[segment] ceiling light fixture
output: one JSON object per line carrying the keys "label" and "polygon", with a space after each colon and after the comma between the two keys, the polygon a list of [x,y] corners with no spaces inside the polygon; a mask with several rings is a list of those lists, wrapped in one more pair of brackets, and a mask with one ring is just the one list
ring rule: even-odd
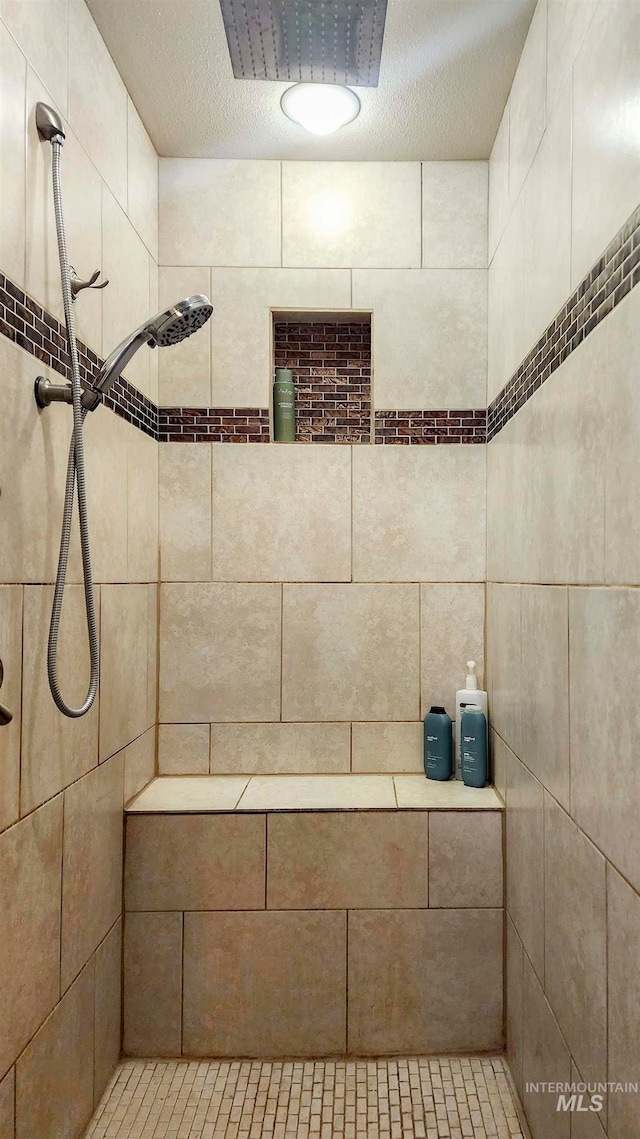
{"label": "ceiling light fixture", "polygon": [[360,112],[360,99],[351,89],[343,85],[312,83],[298,83],[286,90],[281,97],[281,106],[285,115],[311,133],[318,135],[328,135],[354,120]]}

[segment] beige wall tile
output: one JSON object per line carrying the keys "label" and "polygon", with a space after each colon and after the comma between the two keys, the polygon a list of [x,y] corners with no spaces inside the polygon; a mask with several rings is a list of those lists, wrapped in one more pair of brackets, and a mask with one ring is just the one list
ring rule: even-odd
{"label": "beige wall tile", "polygon": [[277,720],[280,715],[281,586],[262,584],[215,584],[163,585],[161,589],[160,651],[160,717],[162,721],[187,722],[227,722]]}
{"label": "beige wall tile", "polygon": [[127,746],[124,752],[124,789],[123,802],[127,802],[135,795],[146,786],[149,781],[155,776],[156,758],[156,731],[155,726],[150,728],[136,740]]}
{"label": "beige wall tile", "polygon": [[418,719],[419,667],[418,586],[379,584],[375,585],[285,585],[283,600],[283,719],[289,720]]}
{"label": "beige wall tile", "polygon": [[349,913],[349,1010],[348,1051],[356,1055],[415,1054],[431,1052],[491,1050],[502,1046],[502,912],[498,910],[379,911]]}
{"label": "beige wall tile", "polygon": [[523,1092],[523,1046],[524,1012],[523,1004],[524,992],[524,950],[514,925],[507,914],[506,921],[506,955],[505,959],[506,977],[506,1002],[505,1015],[506,1053],[510,1071],[521,1100]]}
{"label": "beige wall tile", "polygon": [[0,765],[0,831],[19,818],[21,716],[22,691],[22,587],[0,587],[0,657],[4,670],[4,679],[0,692],[0,700],[14,716],[11,723],[2,728],[2,761]]}
{"label": "beige wall tile", "polygon": [[427,162],[422,164],[422,267],[427,268],[486,268],[487,262],[488,188],[488,164],[484,162]]}
{"label": "beige wall tile", "polygon": [[50,1012],[59,998],[60,942],[60,901],[62,854],[62,799],[61,795],[0,836],[0,967],[4,982],[0,990],[0,1022],[4,1026],[0,1041],[0,1070],[6,1072]]}
{"label": "beige wall tile", "polygon": [[209,772],[210,724],[160,724],[158,730],[158,771],[160,775],[205,774]]}
{"label": "beige wall tile", "polygon": [[[59,713],[50,694],[47,673],[47,647],[53,592],[51,587],[30,586],[24,590],[24,647],[23,670],[21,813],[25,814],[94,767],[98,761],[98,700],[87,715],[79,719],[68,719]],[[58,675],[64,698],[74,706],[79,706],[85,699],[89,685],[90,667],[87,639],[84,592],[81,586],[66,586],[58,646]],[[99,610],[100,590],[95,600]]]}
{"label": "beige wall tile", "polygon": [[571,82],[567,81],[550,120],[526,181],[523,196],[524,220],[524,255],[526,270],[524,277],[524,334],[525,352],[530,349],[569,297],[571,282],[571,131],[572,97]]}
{"label": "beige wall tile", "polygon": [[15,1131],[15,1115],[14,1111],[15,1091],[15,1068],[12,1068],[0,1082],[0,1133],[1,1139],[14,1139]]}
{"label": "beige wall tile", "polygon": [[483,270],[461,269],[385,270],[357,270],[353,274],[353,307],[373,311],[374,407],[386,409],[458,407],[483,407],[486,388],[487,274]]}
{"label": "beige wall tile", "polygon": [[210,444],[166,443],[159,446],[159,485],[161,577],[163,581],[178,581],[211,580],[211,533],[212,491],[211,448]]}
{"label": "beige wall tile", "polygon": [[[127,203],[127,92],[101,36],[83,0],[69,0],[69,116],[71,124],[106,183],[124,209]],[[90,90],[92,97],[86,98]]]}
{"label": "beige wall tile", "polygon": [[283,265],[301,267],[419,267],[421,262],[420,233],[421,210],[420,163],[291,162],[282,164],[282,239]]}
{"label": "beige wall tile", "polygon": [[351,576],[351,447],[311,447],[303,444],[280,448],[258,444],[239,447],[222,444],[213,444],[212,576],[215,580],[248,581],[349,581]]}
{"label": "beige wall tile", "polygon": [[159,587],[155,584],[148,584],[147,589],[147,724],[154,725],[158,722],[158,627]]}
{"label": "beige wall tile", "polygon": [[[569,1083],[571,1074],[570,1055],[557,1023],[529,961],[525,953],[524,960],[524,1023],[523,1046],[523,1084],[540,1082]],[[551,1139],[569,1139],[571,1120],[571,1112],[557,1112],[557,1093],[523,1090],[523,1103],[533,1135]]]}
{"label": "beige wall tile", "polygon": [[569,74],[587,29],[597,6],[597,0],[547,0],[547,114],[550,115]]}
{"label": "beige wall tile", "polygon": [[498,734],[492,729],[490,724],[489,728],[491,775],[491,781],[502,798],[506,800],[507,770],[509,760],[510,750]]}
{"label": "beige wall tile", "polygon": [[[256,775],[249,780],[238,805],[238,809],[275,811],[284,810],[345,810],[392,809],[397,805],[393,779],[389,776],[371,775],[355,775],[347,777],[338,775],[290,775],[277,777]],[[236,782],[234,777],[221,777],[230,782]]]}
{"label": "beige wall tile", "polygon": [[637,204],[637,194],[634,188],[640,176],[640,152],[637,141],[640,124],[640,108],[637,98],[637,46],[640,41],[640,8],[623,0],[610,0],[595,11],[574,64],[572,247],[572,287],[588,271]]}
{"label": "beige wall tile", "polygon": [[[24,285],[25,231],[25,132],[26,66],[24,58],[5,27],[0,24],[0,163],[3,175],[2,198],[0,205],[0,258],[4,273],[20,287]],[[0,4],[0,15],[6,17],[7,0]],[[11,6],[16,10],[16,15],[25,8],[24,4],[15,3]]]}
{"label": "beige wall tile", "polygon": [[[600,1115],[589,1110],[585,1113],[576,1112],[572,1115],[571,1126],[571,1133],[572,1139],[607,1139],[603,1125],[606,1119],[607,1108],[605,1107]],[[584,1082],[573,1061],[571,1067],[571,1082]],[[590,1105],[590,1098],[588,1094],[583,1099],[583,1106]]]}
{"label": "beige wall tile", "polygon": [[640,834],[638,826],[640,799],[640,774],[636,757],[636,742],[640,719],[640,707],[634,698],[627,698],[629,678],[633,673],[640,635],[640,596],[637,591],[617,589],[572,589],[570,593],[570,663],[571,803],[574,820],[636,888],[640,887]]}
{"label": "beige wall tile", "polygon": [[607,1064],[606,991],[607,954],[605,860],[565,812],[546,794],[545,808],[545,992],[584,1081],[605,1081]]}
{"label": "beige wall tile", "polygon": [[[158,313],[160,307],[158,297],[158,267],[153,257],[150,257],[149,268],[149,313],[153,316]],[[159,394],[158,367],[159,353],[151,351],[149,361],[149,397],[152,402],[160,405]]]}
{"label": "beige wall tile", "polygon": [[154,259],[158,260],[158,159],[155,149],[132,101],[129,97],[127,103],[128,153],[127,210],[129,218]]}
{"label": "beige wall tile", "polygon": [[175,815],[161,814],[128,818],[125,898],[126,910],[250,910],[265,908],[266,844],[266,824],[264,815],[203,814]]}
{"label": "beige wall tile", "polygon": [[488,292],[487,393],[489,402],[499,393],[520,363],[530,346],[525,344],[524,331],[524,217],[523,202],[520,198],[514,206],[495,252],[488,274]]}
{"label": "beige wall tile", "polygon": [[279,774],[292,773],[345,773],[350,771],[350,723],[267,723],[263,724],[211,724],[211,750],[210,771],[217,773]]}
{"label": "beige wall tile", "polygon": [[495,811],[460,812],[434,811],[429,814],[429,906],[437,908],[443,907],[500,908],[503,902],[502,813]]}
{"label": "beige wall tile", "polygon": [[[87,497],[94,579],[98,582],[126,581],[128,569],[128,443],[132,428],[121,418],[104,407],[100,407],[86,419],[84,432]],[[82,560],[78,526],[75,520],[72,530],[69,561],[71,581],[82,582]],[[71,423],[67,421],[65,434],[70,433]],[[64,491],[64,478],[60,489]]]}
{"label": "beige wall tile", "polygon": [[142,585],[104,586],[101,598],[101,653],[102,663],[100,717],[100,761],[104,760],[141,735],[148,726],[148,588]]}
{"label": "beige wall tile", "polygon": [[351,727],[352,733],[352,771],[357,772],[422,772],[424,768],[423,743],[423,725],[420,721],[403,723],[393,722],[353,723]]}
{"label": "beige wall tile", "polygon": [[493,726],[510,748],[518,755],[522,755],[522,687],[521,654],[522,650],[521,599],[522,590],[520,586],[489,583],[487,591],[487,670],[490,713]]}
{"label": "beige wall tile", "polygon": [[544,792],[542,787],[516,758],[509,753],[508,772],[506,826],[506,897],[508,911],[529,957],[539,977],[544,979]]}
{"label": "beige wall tile", "polygon": [[451,446],[438,447],[397,447],[353,448],[353,575],[355,581],[485,581],[485,450],[483,446]]}
{"label": "beige wall tile", "polygon": [[[160,404],[164,406],[209,406],[211,401],[211,350],[211,327],[209,323],[198,333],[171,347],[170,351],[158,353]],[[160,267],[158,278],[158,310],[175,304],[179,300],[194,295],[211,295],[211,276],[208,268],[194,267]]]}
{"label": "beige wall tile", "polygon": [[[280,249],[280,163],[269,161],[182,159],[162,158],[159,164],[160,204],[160,261],[167,265],[277,266],[281,264]],[[212,223],[203,230],[202,218],[210,218]]]}
{"label": "beige wall tile", "polygon": [[265,408],[269,406],[272,382],[271,341],[272,309],[290,309],[305,311],[347,309],[351,307],[351,274],[346,270],[214,268],[211,273],[211,293],[214,312],[210,322],[212,359],[211,402],[213,406]]}
{"label": "beige wall tile", "polygon": [[428,821],[426,812],[354,812],[273,813],[268,818],[267,907],[272,910],[321,909],[421,908],[428,904]]}
{"label": "beige wall tile", "polygon": [[635,523],[640,507],[640,493],[636,476],[639,451],[638,442],[640,435],[640,395],[637,382],[640,341],[638,334],[640,315],[640,293],[634,288],[627,299],[609,315],[605,331],[607,348],[605,381],[606,453],[605,488],[605,582],[617,584],[640,584],[640,537]]}
{"label": "beige wall tile", "polygon": [[62,907],[61,986],[63,991],[67,989],[116,920],[121,911],[122,899],[122,843],[123,758],[120,754],[65,790]]}
{"label": "beige wall tile", "polygon": [[510,208],[509,197],[509,126],[510,104],[507,102],[491,153],[488,171],[488,263],[490,264],[508,221]]}
{"label": "beige wall tile", "polygon": [[183,1047],[186,1055],[237,1056],[327,1055],[344,1052],[346,1031],[346,915],[341,912],[292,912],[248,913],[195,913],[185,914]]}
{"label": "beige wall tile", "polygon": [[[640,898],[609,864],[607,869],[608,975],[608,1079],[617,1082],[636,1081],[640,1056],[640,986],[638,980],[637,962],[640,937]],[[608,1098],[608,1113],[609,1135],[617,1139],[637,1133],[640,1126],[640,1108],[637,1095],[611,1094]]]}
{"label": "beige wall tile", "polygon": [[518,197],[545,129],[546,107],[547,0],[539,0],[531,23],[510,94],[510,130],[509,189],[510,201],[512,205]]}
{"label": "beige wall tile", "polygon": [[528,470],[524,441],[526,433],[525,426],[528,408],[522,408],[520,414],[511,419],[487,447],[487,581],[520,581],[528,576],[529,565],[527,557],[528,547],[522,515],[522,505],[525,499]]}
{"label": "beige wall tile", "polygon": [[485,586],[481,584],[446,583],[442,584],[422,584],[421,589],[421,647],[422,713],[427,713],[431,705],[444,705],[455,720],[455,693],[466,685],[466,664],[467,660],[475,660],[480,689],[484,688],[484,648]]}
{"label": "beige wall tile", "polygon": [[98,1103],[107,1084],[120,1058],[121,1048],[121,1010],[122,954],[122,922],[120,918],[97,949],[95,956],[95,1032],[94,1055],[94,1106]]}
{"label": "beige wall tile", "polygon": [[125,918],[124,937],[123,1038],[123,1051],[130,1056],[181,1056],[182,938],[183,915],[179,913],[128,913]]}
{"label": "beige wall tile", "polygon": [[21,0],[0,0],[0,16],[29,62],[42,81],[49,89],[63,113],[67,114],[67,87],[69,75],[68,50],[69,23],[68,12],[68,0],[30,0],[29,4]]}
{"label": "beige wall tile", "polygon": [[570,784],[569,757],[568,594],[565,587],[523,587],[521,592],[522,614],[522,663],[521,682],[522,716],[522,758],[530,770],[564,807],[569,808]]}
{"label": "beige wall tile", "polygon": [[158,495],[159,473],[159,446],[155,441],[134,426],[129,426],[127,431],[128,531],[128,565],[127,582],[142,582],[157,581],[159,572],[159,516]]}
{"label": "beige wall tile", "polygon": [[93,1111],[94,1015],[94,964],[92,960],[19,1058],[16,1068],[16,1139],[27,1139],[47,1132],[59,1139],[75,1139],[88,1123]]}
{"label": "beige wall tile", "polygon": [[[104,186],[102,202],[103,274],[111,283],[102,293],[102,322],[103,326],[102,351],[106,358],[126,337],[150,317],[150,254],[123,210],[110,192]],[[139,350],[126,367],[125,377],[144,394],[149,395],[150,374],[149,363],[151,349],[145,345]],[[82,0],[72,0],[73,5]]]}

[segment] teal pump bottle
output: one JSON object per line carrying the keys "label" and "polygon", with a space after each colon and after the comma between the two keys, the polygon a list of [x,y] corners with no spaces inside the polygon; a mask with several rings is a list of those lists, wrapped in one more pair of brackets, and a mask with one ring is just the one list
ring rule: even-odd
{"label": "teal pump bottle", "polygon": [[487,780],[488,771],[487,756],[487,722],[484,713],[479,705],[467,705],[462,715],[460,728],[461,738],[461,752],[462,778],[466,786],[480,788],[484,786]]}
{"label": "teal pump bottle", "polygon": [[440,781],[450,780],[452,774],[453,760],[452,722],[445,709],[439,706],[432,706],[424,719],[424,765],[427,778]]}

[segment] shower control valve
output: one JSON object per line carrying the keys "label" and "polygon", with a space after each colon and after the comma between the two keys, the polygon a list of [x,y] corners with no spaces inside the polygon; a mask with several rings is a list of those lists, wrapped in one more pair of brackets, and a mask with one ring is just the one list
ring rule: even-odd
{"label": "shower control valve", "polygon": [[109,283],[108,279],[96,284],[100,275],[100,269],[96,269],[89,279],[83,281],[76,272],[75,268],[71,265],[70,270],[70,281],[72,296],[74,300],[81,291],[88,288],[99,289],[104,289]]}

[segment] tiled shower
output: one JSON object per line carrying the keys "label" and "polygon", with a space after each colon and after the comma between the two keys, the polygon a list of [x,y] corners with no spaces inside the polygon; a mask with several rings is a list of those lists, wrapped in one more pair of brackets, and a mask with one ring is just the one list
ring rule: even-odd
{"label": "tiled shower", "polygon": [[[531,1134],[532,1139],[634,1139],[640,1130],[639,1095],[608,1086],[600,1111],[559,1110],[555,1083],[634,1084],[640,1062],[640,865],[634,686],[640,627],[638,508],[640,207],[639,5],[632,0],[538,0],[489,161],[309,161],[159,157],[84,0],[0,0],[0,615],[1,701],[14,713],[0,746],[0,1139],[78,1139],[90,1136],[412,1136],[429,1139]],[[101,648],[100,699],[84,719],[64,720],[48,695],[46,653],[70,426],[68,408],[36,409],[31,390],[39,373],[59,382],[69,369],[51,192],[50,156],[35,132],[34,107],[42,99],[60,112],[66,128],[63,173],[70,254],[81,276],[99,266],[108,288],[80,293],[76,307],[83,373],[89,378],[128,331],[183,295],[210,295],[215,314],[201,332],[168,351],[140,351],[86,428],[87,476]],[[472,794],[452,783],[438,795],[423,778],[422,718],[433,703],[452,709],[471,657],[489,694],[492,785]],[[88,670],[80,548],[74,533],[60,644],[60,674],[71,699],[82,698]],[[298,443],[273,443],[273,366],[292,366],[299,389]],[[313,221],[337,195],[345,208],[336,230]]]}

